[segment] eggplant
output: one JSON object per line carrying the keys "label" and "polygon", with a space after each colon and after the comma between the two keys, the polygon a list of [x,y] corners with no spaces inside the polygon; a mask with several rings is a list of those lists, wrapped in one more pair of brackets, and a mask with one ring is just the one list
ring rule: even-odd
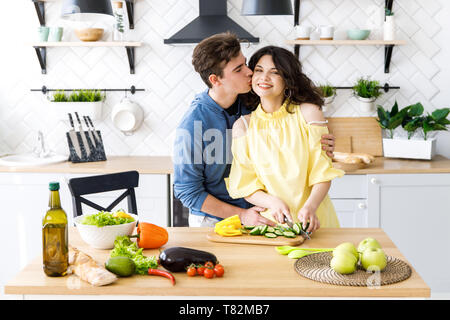
{"label": "eggplant", "polygon": [[160,253],[159,258],[159,263],[166,269],[171,272],[181,272],[186,271],[186,267],[192,264],[203,264],[208,261],[214,262],[212,263],[217,264],[217,259],[215,255],[208,252],[203,251],[189,248],[181,247],[173,247],[165,250]]}

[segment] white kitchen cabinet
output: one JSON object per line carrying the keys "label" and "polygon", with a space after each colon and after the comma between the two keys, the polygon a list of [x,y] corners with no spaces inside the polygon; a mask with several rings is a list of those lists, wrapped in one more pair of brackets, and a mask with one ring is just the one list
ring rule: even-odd
{"label": "white kitchen cabinet", "polygon": [[431,288],[433,292],[450,292],[450,278],[447,273],[450,268],[450,257],[449,253],[450,241],[450,174],[380,174],[368,176],[368,208],[371,216],[379,216],[379,225],[388,235],[406,258]]}
{"label": "white kitchen cabinet", "polygon": [[368,227],[368,223],[367,192],[367,179],[366,175],[346,175],[341,178],[333,179],[329,193],[330,198],[333,203],[341,228],[364,228]]}
{"label": "white kitchen cabinet", "polygon": [[[73,225],[72,197],[67,185],[68,178],[88,176],[93,174],[29,173],[0,173],[0,187],[2,219],[0,226],[0,243],[4,244],[1,263],[0,276],[0,287],[2,286],[39,254],[42,249],[41,226],[43,216],[48,208],[49,191],[48,186],[49,181],[60,181],[60,190],[61,204],[69,219],[69,225]],[[166,175],[158,174],[140,174],[139,181],[139,187],[135,188],[139,220],[153,223],[164,227],[168,226],[169,216],[168,180]],[[119,196],[123,191],[86,196],[87,198],[101,205],[107,206]],[[96,210],[83,205],[83,213],[90,213]],[[116,208],[127,208],[126,198]],[[2,260],[7,257],[7,261]]]}

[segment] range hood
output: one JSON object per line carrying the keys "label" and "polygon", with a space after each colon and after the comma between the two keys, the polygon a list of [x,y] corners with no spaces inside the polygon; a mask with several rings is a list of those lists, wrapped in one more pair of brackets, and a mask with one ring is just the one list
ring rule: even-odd
{"label": "range hood", "polygon": [[198,43],[204,39],[215,34],[229,31],[237,35],[240,41],[246,41],[255,43],[259,42],[259,38],[253,36],[227,16],[227,0],[199,0],[199,16],[171,37],[168,39],[164,39],[164,44],[177,44]]}

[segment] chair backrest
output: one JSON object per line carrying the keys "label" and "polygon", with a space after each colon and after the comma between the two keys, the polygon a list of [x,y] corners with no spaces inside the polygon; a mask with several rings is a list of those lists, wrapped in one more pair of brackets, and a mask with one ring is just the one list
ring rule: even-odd
{"label": "chair backrest", "polygon": [[[86,177],[74,178],[70,179],[68,185],[72,195],[73,211],[74,217],[82,215],[82,203],[98,210],[110,211],[127,196],[128,208],[129,213],[137,214],[137,209],[136,198],[134,188],[138,187],[139,175],[138,171],[128,171],[124,172]],[[103,207],[88,200],[81,196],[85,195],[106,192],[120,190],[125,190],[115,201],[114,201],[107,207]]]}

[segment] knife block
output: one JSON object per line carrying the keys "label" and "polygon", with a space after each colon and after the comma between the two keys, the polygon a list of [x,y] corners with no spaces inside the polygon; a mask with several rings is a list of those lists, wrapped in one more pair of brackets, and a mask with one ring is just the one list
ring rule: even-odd
{"label": "knife block", "polygon": [[[69,160],[73,163],[88,162],[105,161],[107,160],[102,139],[100,131],[96,131],[100,139],[100,142],[94,137],[96,144],[96,146],[92,143],[89,136],[87,132],[76,132],[77,138],[80,144],[81,157],[77,154],[71,140],[69,136],[69,132],[66,132],[67,139],[70,153]],[[81,134],[85,134],[87,143],[88,142],[91,152],[89,156],[87,154],[86,149],[81,138]]]}

